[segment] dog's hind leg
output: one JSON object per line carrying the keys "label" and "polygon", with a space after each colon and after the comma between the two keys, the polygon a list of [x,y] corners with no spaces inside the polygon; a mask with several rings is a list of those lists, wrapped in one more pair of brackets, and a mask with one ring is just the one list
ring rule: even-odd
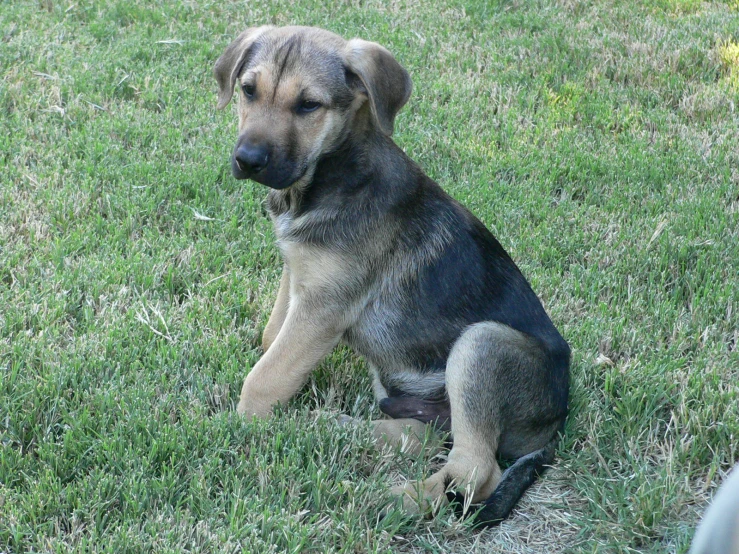
{"label": "dog's hind leg", "polygon": [[[395,488],[393,492],[402,494],[404,507],[411,512],[419,510],[426,512],[446,501],[446,491],[449,486],[465,489],[473,496],[472,500],[489,497],[500,478],[501,472],[496,460],[496,453],[499,434],[498,401],[493,394],[492,403],[481,410],[480,402],[475,398],[483,391],[473,391],[477,378],[474,373],[480,373],[481,351],[479,342],[485,340],[484,335],[468,330],[458,339],[449,355],[446,370],[446,386],[451,409],[451,423],[453,446],[444,467],[432,476],[419,483],[411,482],[402,487]],[[481,412],[493,412],[481,422]]]}
{"label": "dog's hind leg", "polygon": [[546,396],[546,364],[542,347],[532,338],[503,324],[492,322],[485,322],[469,327],[456,342],[449,355],[446,371],[446,385],[451,408],[451,425],[453,444],[446,465],[434,475],[420,483],[410,483],[394,492],[402,494],[405,507],[414,511],[420,508],[423,512],[447,500],[447,489],[451,487],[473,502],[479,502],[491,496],[501,480],[501,471],[496,459],[497,450],[510,451],[517,457],[534,451],[548,443],[555,432],[550,424],[544,429],[537,427],[540,414],[547,411],[549,402]]}
{"label": "dog's hind leg", "polygon": [[[398,449],[402,452],[414,456],[425,450],[434,452],[441,448],[442,444],[435,432],[433,426],[429,426],[415,419],[410,418],[384,419],[374,420],[370,423],[375,444],[381,451],[387,448]],[[362,425],[363,421],[344,414],[332,415],[339,425]],[[313,412],[318,415],[320,411]]]}
{"label": "dog's hind leg", "polygon": [[373,436],[377,445],[381,449],[387,447],[398,448],[403,452],[413,455],[419,454],[425,446],[434,448],[439,446],[439,442],[431,429],[425,424],[415,419],[407,418],[387,419],[375,420],[371,422]]}

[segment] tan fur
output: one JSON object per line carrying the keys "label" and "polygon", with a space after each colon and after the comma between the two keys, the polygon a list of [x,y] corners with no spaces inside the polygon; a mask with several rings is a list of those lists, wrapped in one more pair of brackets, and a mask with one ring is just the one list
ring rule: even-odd
{"label": "tan fur", "polygon": [[[270,318],[265,333],[268,343],[265,347],[266,352],[244,381],[238,408],[239,413],[261,416],[268,415],[275,404],[287,402],[299,389],[316,366],[338,343],[346,326],[346,320],[352,312],[344,306],[325,301],[330,298],[331,288],[346,278],[347,269],[338,258],[328,253],[284,240],[280,245],[286,264],[273,314],[276,320]],[[277,335],[271,340],[271,335],[276,329]],[[278,325],[284,311],[284,320]]]}
{"label": "tan fur", "polygon": [[412,455],[419,455],[425,448],[439,448],[438,437],[426,437],[427,433],[426,425],[415,419],[403,418],[405,419],[388,419],[376,420],[372,422],[372,431],[376,444],[381,448],[396,448],[405,453]]}
{"label": "tan fur", "polygon": [[274,341],[286,318],[289,304],[289,293],[290,281],[288,268],[285,266],[281,277],[278,291],[274,306],[267,324],[263,332],[262,341],[263,350],[266,352]]}
{"label": "tan fur", "polygon": [[321,310],[314,303],[311,307],[299,297],[291,298],[285,320],[272,344],[245,379],[237,409],[239,413],[263,417],[269,415],[276,404],[285,403],[296,393],[316,366],[338,343],[341,337],[341,330],[334,314],[327,310]]}
{"label": "tan fur", "polygon": [[344,121],[329,113],[319,112],[313,117],[299,117],[292,108],[302,88],[309,90],[312,98],[323,100],[326,95],[309,85],[306,78],[301,75],[284,77],[278,84],[273,70],[265,66],[260,66],[241,77],[241,83],[256,83],[263,91],[266,87],[267,92],[261,95],[259,99],[248,103],[241,94],[238,107],[239,115],[239,134],[250,133],[253,137],[270,140],[279,148],[285,146],[285,139],[292,131],[299,138],[300,150],[297,155],[315,160],[325,147],[336,139],[343,128]]}

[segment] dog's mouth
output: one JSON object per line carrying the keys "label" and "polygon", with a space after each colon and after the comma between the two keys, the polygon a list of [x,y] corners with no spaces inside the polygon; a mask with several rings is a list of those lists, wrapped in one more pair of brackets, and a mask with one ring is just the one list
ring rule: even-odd
{"label": "dog's mouth", "polygon": [[276,190],[282,190],[288,188],[303,178],[307,171],[307,167],[303,166],[297,171],[290,171],[289,168],[292,164],[281,164],[279,168],[267,168],[261,171],[256,172],[245,168],[234,156],[232,159],[232,172],[234,177],[239,180],[249,179],[263,185]]}

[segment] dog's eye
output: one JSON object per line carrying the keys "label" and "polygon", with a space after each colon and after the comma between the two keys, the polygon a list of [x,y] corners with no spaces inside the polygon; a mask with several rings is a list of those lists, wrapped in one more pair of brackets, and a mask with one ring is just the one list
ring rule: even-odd
{"label": "dog's eye", "polygon": [[252,98],[254,94],[255,90],[255,86],[252,84],[245,84],[241,86],[244,93],[244,95],[248,98]]}
{"label": "dog's eye", "polygon": [[298,113],[309,113],[314,111],[321,107],[320,102],[310,101],[307,100],[300,103],[298,107]]}

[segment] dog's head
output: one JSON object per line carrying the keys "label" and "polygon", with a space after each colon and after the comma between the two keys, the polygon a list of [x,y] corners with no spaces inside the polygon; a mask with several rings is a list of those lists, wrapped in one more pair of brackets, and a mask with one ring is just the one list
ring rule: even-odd
{"label": "dog's head", "polygon": [[351,131],[376,130],[391,136],[396,114],[407,101],[411,91],[411,81],[408,74],[385,48],[375,43],[354,39],[348,41],[330,32],[316,28],[263,26],[248,29],[229,45],[217,61],[214,71],[219,87],[218,108],[222,109],[230,102],[236,84],[238,91],[239,136],[232,158],[232,172],[237,179],[249,178],[275,189],[284,189],[300,181],[309,182],[321,156],[336,149]]}

